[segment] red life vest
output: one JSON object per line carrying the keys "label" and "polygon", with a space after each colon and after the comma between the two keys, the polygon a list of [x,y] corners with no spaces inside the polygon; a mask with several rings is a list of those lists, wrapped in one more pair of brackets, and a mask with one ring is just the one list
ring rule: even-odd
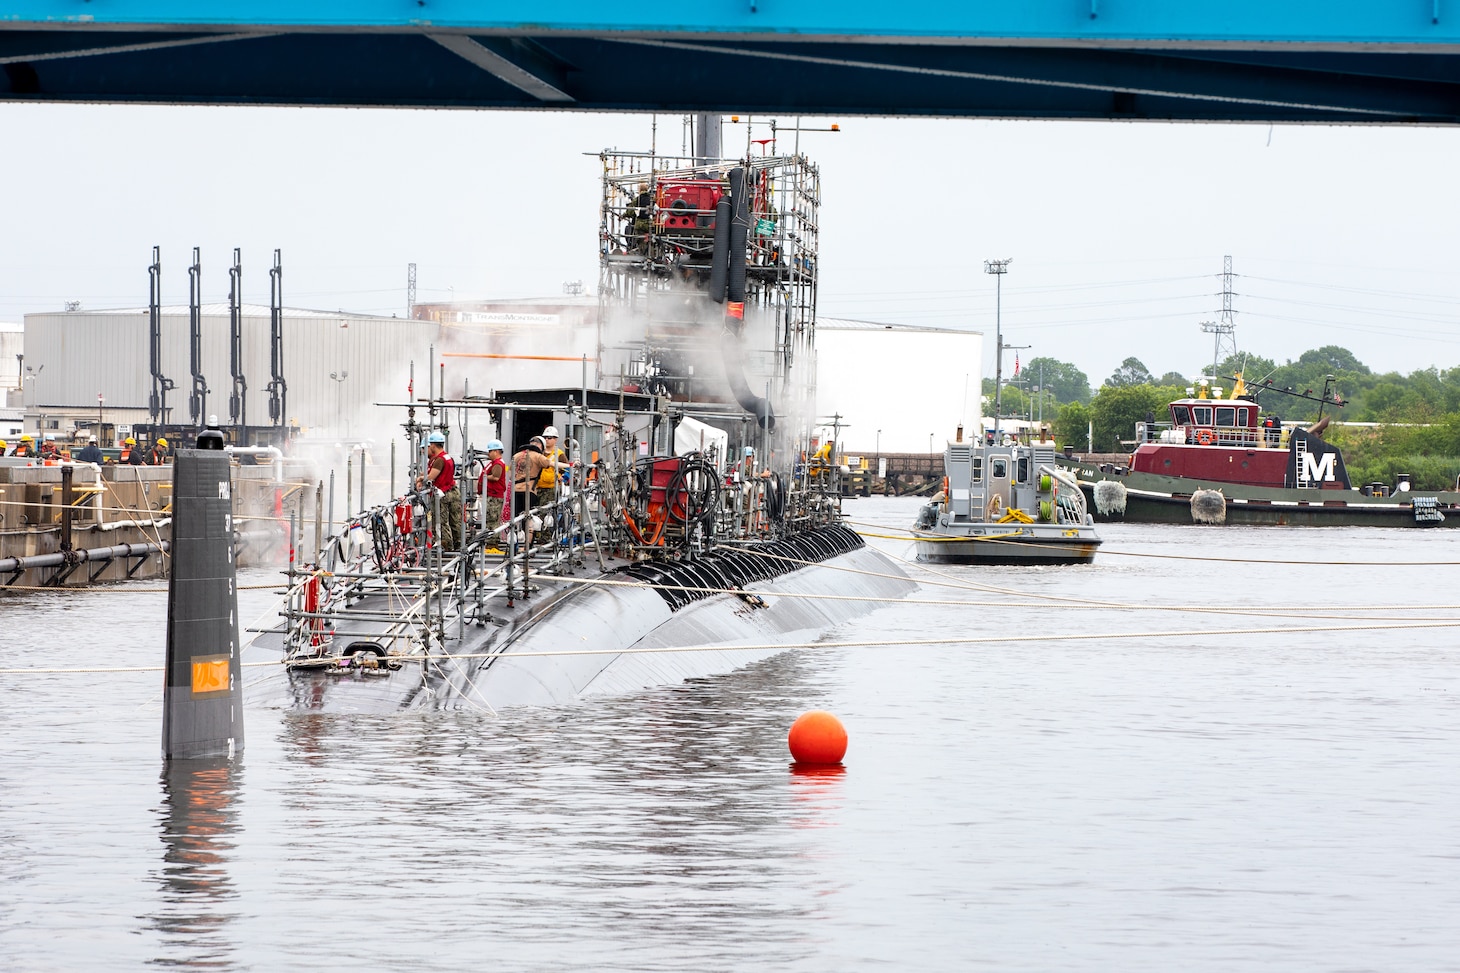
{"label": "red life vest", "polygon": [[442,463],[442,469],[431,483],[443,494],[449,492],[456,487],[455,480],[455,460],[448,454],[444,452],[438,457]]}
{"label": "red life vest", "polygon": [[[489,460],[478,481],[478,492],[492,498],[505,498],[507,482],[506,473],[507,468],[505,462],[499,458]],[[500,469],[501,475],[495,480],[488,479],[487,474],[494,469]]]}

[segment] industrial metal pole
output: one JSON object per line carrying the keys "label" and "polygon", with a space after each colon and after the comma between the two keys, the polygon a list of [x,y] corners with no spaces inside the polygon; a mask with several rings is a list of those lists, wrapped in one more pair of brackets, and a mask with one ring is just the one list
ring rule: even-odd
{"label": "industrial metal pole", "polygon": [[1012,258],[1007,258],[1002,260],[986,260],[984,264],[985,272],[996,275],[996,371],[994,432],[994,442],[1001,440],[1001,423],[1002,413],[1001,402],[1002,380],[1002,355],[1003,347],[1001,327],[1001,281]]}

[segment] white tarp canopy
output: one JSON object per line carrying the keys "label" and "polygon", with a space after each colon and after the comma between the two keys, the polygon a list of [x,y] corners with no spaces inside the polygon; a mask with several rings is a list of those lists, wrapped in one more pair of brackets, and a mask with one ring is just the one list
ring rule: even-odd
{"label": "white tarp canopy", "polygon": [[675,455],[683,455],[693,452],[707,452],[714,451],[717,465],[723,466],[727,459],[728,433],[686,415],[676,427],[674,445]]}

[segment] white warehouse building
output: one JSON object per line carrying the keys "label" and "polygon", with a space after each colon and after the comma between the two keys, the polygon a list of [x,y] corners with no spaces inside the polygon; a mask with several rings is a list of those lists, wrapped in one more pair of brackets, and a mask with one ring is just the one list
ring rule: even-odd
{"label": "white warehouse building", "polygon": [[[425,395],[427,363],[440,326],[433,321],[287,308],[282,311],[282,373],[286,386],[282,421],[307,435],[360,436],[390,424],[395,418],[373,403],[405,400],[413,361],[418,396]],[[24,322],[24,373],[20,377],[26,428],[66,439],[102,424],[115,427],[118,436],[151,420],[149,403],[153,388],[149,350],[149,311],[146,307],[114,310],[72,310],[26,314]],[[246,386],[243,415],[231,422],[230,316],[227,304],[203,304],[200,310],[200,370],[208,388],[201,419],[214,414],[225,428],[237,424],[256,427],[273,425],[269,407],[271,308],[247,303],[241,307],[241,370]],[[166,397],[168,426],[192,426],[189,307],[162,307],[160,373],[175,385]]]}

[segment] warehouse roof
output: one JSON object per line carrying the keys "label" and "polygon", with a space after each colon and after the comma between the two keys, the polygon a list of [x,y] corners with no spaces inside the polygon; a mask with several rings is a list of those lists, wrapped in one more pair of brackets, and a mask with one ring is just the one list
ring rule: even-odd
{"label": "warehouse roof", "polygon": [[[319,310],[285,307],[281,310],[284,318],[330,318],[379,321],[392,319],[404,321],[412,319],[391,316],[362,314],[337,310]],[[149,308],[145,306],[127,308],[66,310],[28,313],[27,317],[62,315],[72,316],[91,315],[124,316],[148,315]],[[231,312],[228,303],[219,302],[200,305],[201,314],[208,317],[226,316]],[[248,317],[269,317],[272,309],[266,305],[246,303],[240,306],[242,315]],[[186,316],[191,312],[188,305],[166,305],[160,308],[161,315],[170,316]]]}

